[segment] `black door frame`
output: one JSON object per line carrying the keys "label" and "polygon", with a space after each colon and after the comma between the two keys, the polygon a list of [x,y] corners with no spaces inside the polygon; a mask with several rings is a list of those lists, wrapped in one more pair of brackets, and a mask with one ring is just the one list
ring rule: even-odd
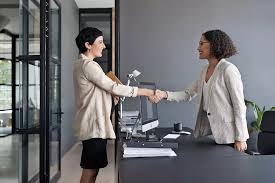
{"label": "black door frame", "polygon": [[[45,0],[40,2],[40,24],[41,42],[40,46],[41,58],[41,74],[40,83],[45,83],[45,86],[41,85],[40,88],[41,95],[40,102],[41,107],[40,114],[41,125],[40,138],[40,182],[43,183],[56,182],[61,176],[61,149],[60,145],[61,139],[61,126],[59,126],[59,130],[58,165],[58,172],[50,181],[50,139],[51,135],[50,134],[51,130],[50,121],[50,58],[50,42],[51,32],[50,34],[51,19],[50,15],[51,7],[50,0]],[[59,19],[59,37],[61,40],[61,3],[57,0],[53,0],[58,7],[60,12]],[[61,44],[60,42],[58,47],[59,55],[59,59],[61,59]],[[61,105],[61,97],[60,98],[61,90],[59,88],[59,104]],[[61,64],[58,71],[61,76]],[[60,110],[59,115],[61,121],[61,107],[60,105]]]}

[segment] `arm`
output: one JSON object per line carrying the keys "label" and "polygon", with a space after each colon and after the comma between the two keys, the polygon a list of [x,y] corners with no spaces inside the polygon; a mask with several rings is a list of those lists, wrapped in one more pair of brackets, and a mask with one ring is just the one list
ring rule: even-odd
{"label": "arm", "polygon": [[91,61],[88,61],[84,63],[82,67],[83,71],[84,74],[87,79],[92,82],[99,87],[106,91],[119,96],[133,97],[140,96],[150,96],[155,92],[152,90],[148,89],[144,89],[118,84],[110,79],[108,76],[106,76],[102,69],[101,70],[100,66],[95,63]]}
{"label": "arm", "polygon": [[156,95],[157,99],[153,100],[156,103],[160,101],[162,99],[166,99],[170,101],[174,101],[178,102],[183,101],[188,101],[192,100],[192,98],[196,96],[198,88],[199,81],[196,81],[192,83],[192,84],[187,90],[174,92],[168,91],[166,91],[156,90]]}
{"label": "arm", "polygon": [[241,142],[245,142],[249,137],[247,128],[246,113],[246,107],[244,101],[243,88],[243,84],[241,78],[241,76],[236,66],[232,65],[231,65],[225,69],[225,83],[231,99],[233,109],[235,124],[235,140]]}
{"label": "arm", "polygon": [[173,92],[169,91],[166,91],[167,95],[167,100],[170,101],[174,101],[178,102],[183,101],[190,101],[195,97],[196,97],[198,89],[199,81],[198,79],[197,81],[193,82],[190,87],[189,86],[186,90],[182,91]]}

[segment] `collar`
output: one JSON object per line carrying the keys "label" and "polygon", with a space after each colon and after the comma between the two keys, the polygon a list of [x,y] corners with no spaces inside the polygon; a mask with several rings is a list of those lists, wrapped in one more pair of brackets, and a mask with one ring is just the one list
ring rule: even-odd
{"label": "collar", "polygon": [[79,55],[79,59],[80,58],[84,60],[93,60],[82,53]]}

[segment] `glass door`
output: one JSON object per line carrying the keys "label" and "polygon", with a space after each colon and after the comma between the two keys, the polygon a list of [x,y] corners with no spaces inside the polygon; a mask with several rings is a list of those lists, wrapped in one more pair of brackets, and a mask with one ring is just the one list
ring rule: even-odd
{"label": "glass door", "polygon": [[0,1],[0,148],[0,182],[25,183],[39,183],[57,182],[60,176],[61,162],[60,146],[61,134],[61,104],[60,100],[61,64],[60,43],[61,37],[60,24],[61,20],[60,15],[60,4],[55,0],[14,0],[10,5],[8,0],[4,2]]}
{"label": "glass door", "polygon": [[40,182],[40,173],[41,145],[40,130],[42,121],[40,117],[41,108],[40,103],[41,86],[44,86],[40,79],[41,69],[40,36],[41,36],[40,29],[40,2],[36,0],[19,0],[19,26],[18,53],[15,70],[16,76],[16,86],[15,93],[16,98],[15,107],[12,112],[15,113],[15,120],[14,133],[17,134],[19,142],[18,146],[19,154],[19,179],[22,182]]}

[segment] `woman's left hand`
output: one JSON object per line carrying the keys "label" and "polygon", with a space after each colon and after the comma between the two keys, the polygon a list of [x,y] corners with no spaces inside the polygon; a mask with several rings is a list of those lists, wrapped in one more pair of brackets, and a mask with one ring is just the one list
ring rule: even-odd
{"label": "woman's left hand", "polygon": [[247,148],[247,146],[246,141],[235,141],[234,148],[239,151],[242,152],[244,152]]}

